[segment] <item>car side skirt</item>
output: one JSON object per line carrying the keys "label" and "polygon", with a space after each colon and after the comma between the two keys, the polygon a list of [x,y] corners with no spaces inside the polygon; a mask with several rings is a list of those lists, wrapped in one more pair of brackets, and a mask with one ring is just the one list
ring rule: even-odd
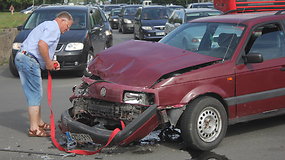
{"label": "car side skirt", "polygon": [[285,109],[275,109],[277,110],[273,110],[266,112],[265,112],[258,114],[246,116],[230,119],[229,120],[229,125],[232,125],[238,123],[250,121],[258,119],[263,119],[276,116],[283,115],[285,114]]}

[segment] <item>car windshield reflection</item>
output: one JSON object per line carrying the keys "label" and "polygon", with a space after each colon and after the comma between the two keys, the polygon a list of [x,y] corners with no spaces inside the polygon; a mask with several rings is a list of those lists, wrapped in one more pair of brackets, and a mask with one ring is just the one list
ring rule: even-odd
{"label": "car windshield reflection", "polygon": [[[43,11],[39,12],[34,12],[28,20],[24,27],[24,29],[31,30],[41,23],[45,21],[49,21],[55,19],[56,15],[61,11]],[[74,21],[72,26],[71,26],[70,30],[75,30],[86,29],[86,14],[87,13],[78,11],[74,12],[70,11],[69,12],[73,17]]]}
{"label": "car windshield reflection", "polygon": [[151,20],[166,19],[168,18],[169,12],[170,10],[167,8],[148,8],[144,10],[142,14],[142,19],[145,20]]}
{"label": "car windshield reflection", "polygon": [[222,23],[185,23],[179,27],[175,30],[171,32],[165,37],[158,42],[182,49],[197,53],[214,57],[226,59],[230,59],[234,51],[243,32],[245,27],[236,24]]}

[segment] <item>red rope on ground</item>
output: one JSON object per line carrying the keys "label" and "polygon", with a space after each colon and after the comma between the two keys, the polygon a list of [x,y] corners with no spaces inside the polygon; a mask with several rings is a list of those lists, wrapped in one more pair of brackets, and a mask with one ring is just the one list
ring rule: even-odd
{"label": "red rope on ground", "polygon": [[[99,152],[104,148],[108,146],[116,135],[121,131],[119,128],[116,128],[111,134],[107,142],[104,146],[99,149],[95,151],[79,150],[68,150],[62,147],[57,141],[55,137],[55,129],[56,131],[54,120],[54,115],[52,109],[52,77],[49,71],[48,72],[48,84],[47,89],[48,105],[50,109],[50,121],[51,129],[50,133],[51,135],[51,139],[56,148],[57,148],[61,151],[65,151],[65,152],[78,154],[85,155],[91,155],[95,154]],[[122,130],[125,126],[125,125],[121,120]]]}

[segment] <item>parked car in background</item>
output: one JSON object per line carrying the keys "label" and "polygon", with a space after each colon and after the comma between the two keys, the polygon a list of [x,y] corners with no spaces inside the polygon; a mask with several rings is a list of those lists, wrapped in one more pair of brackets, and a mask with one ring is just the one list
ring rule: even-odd
{"label": "parked car in background", "polygon": [[189,4],[187,8],[214,8],[214,4],[211,2],[203,2],[201,3],[193,3]]}
{"label": "parked car in background", "polygon": [[170,10],[168,7],[162,6],[147,6],[143,7],[140,7],[137,12],[135,16],[134,29],[134,37],[135,39],[148,40],[158,40],[162,38],[165,34],[164,30],[165,26],[166,21],[167,23],[168,15],[170,14]]}
{"label": "parked car in background", "polygon": [[112,9],[109,15],[108,20],[112,29],[117,29],[119,24],[119,15],[121,11],[121,8],[116,8]]}
{"label": "parked car in background", "polygon": [[189,9],[186,9],[174,10],[168,19],[165,26],[165,33],[167,34],[182,24],[191,20],[198,18],[209,16],[213,16],[222,14],[222,12],[218,10],[211,8],[193,8]]}
{"label": "parked car in background", "polygon": [[170,9],[170,11],[169,13],[171,14],[174,10],[180,9],[184,9],[184,7],[180,5],[170,5],[166,6]]}
{"label": "parked car in background", "polygon": [[119,15],[119,28],[118,26],[119,32],[126,33],[133,33],[134,29],[134,21],[135,15],[139,7],[141,7],[141,5],[125,5],[127,6],[123,6]]}
{"label": "parked car in background", "polygon": [[18,73],[14,63],[14,59],[17,52],[21,49],[21,45],[31,31],[33,29],[38,25],[43,22],[49,20],[53,20],[59,12],[63,11],[67,11],[73,16],[74,22],[69,31],[65,32],[60,38],[56,51],[54,59],[56,59],[60,64],[62,70],[73,70],[78,76],[83,74],[88,75],[89,71],[88,72],[87,66],[96,54],[98,52],[112,46],[113,39],[112,36],[112,31],[108,21],[105,16],[103,12],[99,7],[75,6],[49,6],[36,9],[26,21],[23,26],[17,27],[20,31],[16,37],[13,43],[12,51],[9,62],[10,70],[14,76],[18,76]]}
{"label": "parked car in background", "polygon": [[117,8],[121,8],[121,5],[115,4],[112,4],[108,5],[103,5],[102,8],[107,18],[109,18],[109,16],[111,12],[112,9]]}

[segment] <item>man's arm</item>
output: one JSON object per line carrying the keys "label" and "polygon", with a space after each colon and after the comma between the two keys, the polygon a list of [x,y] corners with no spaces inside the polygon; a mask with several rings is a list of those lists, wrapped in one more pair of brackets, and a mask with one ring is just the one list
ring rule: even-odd
{"label": "man's arm", "polygon": [[[49,70],[54,70],[54,69],[58,70],[59,69],[59,65],[58,62],[56,61],[52,61],[49,56],[49,51],[47,43],[42,40],[39,40],[38,45],[39,51],[46,64],[46,69]],[[55,64],[56,62],[58,67],[56,68],[54,66],[54,62]]]}

